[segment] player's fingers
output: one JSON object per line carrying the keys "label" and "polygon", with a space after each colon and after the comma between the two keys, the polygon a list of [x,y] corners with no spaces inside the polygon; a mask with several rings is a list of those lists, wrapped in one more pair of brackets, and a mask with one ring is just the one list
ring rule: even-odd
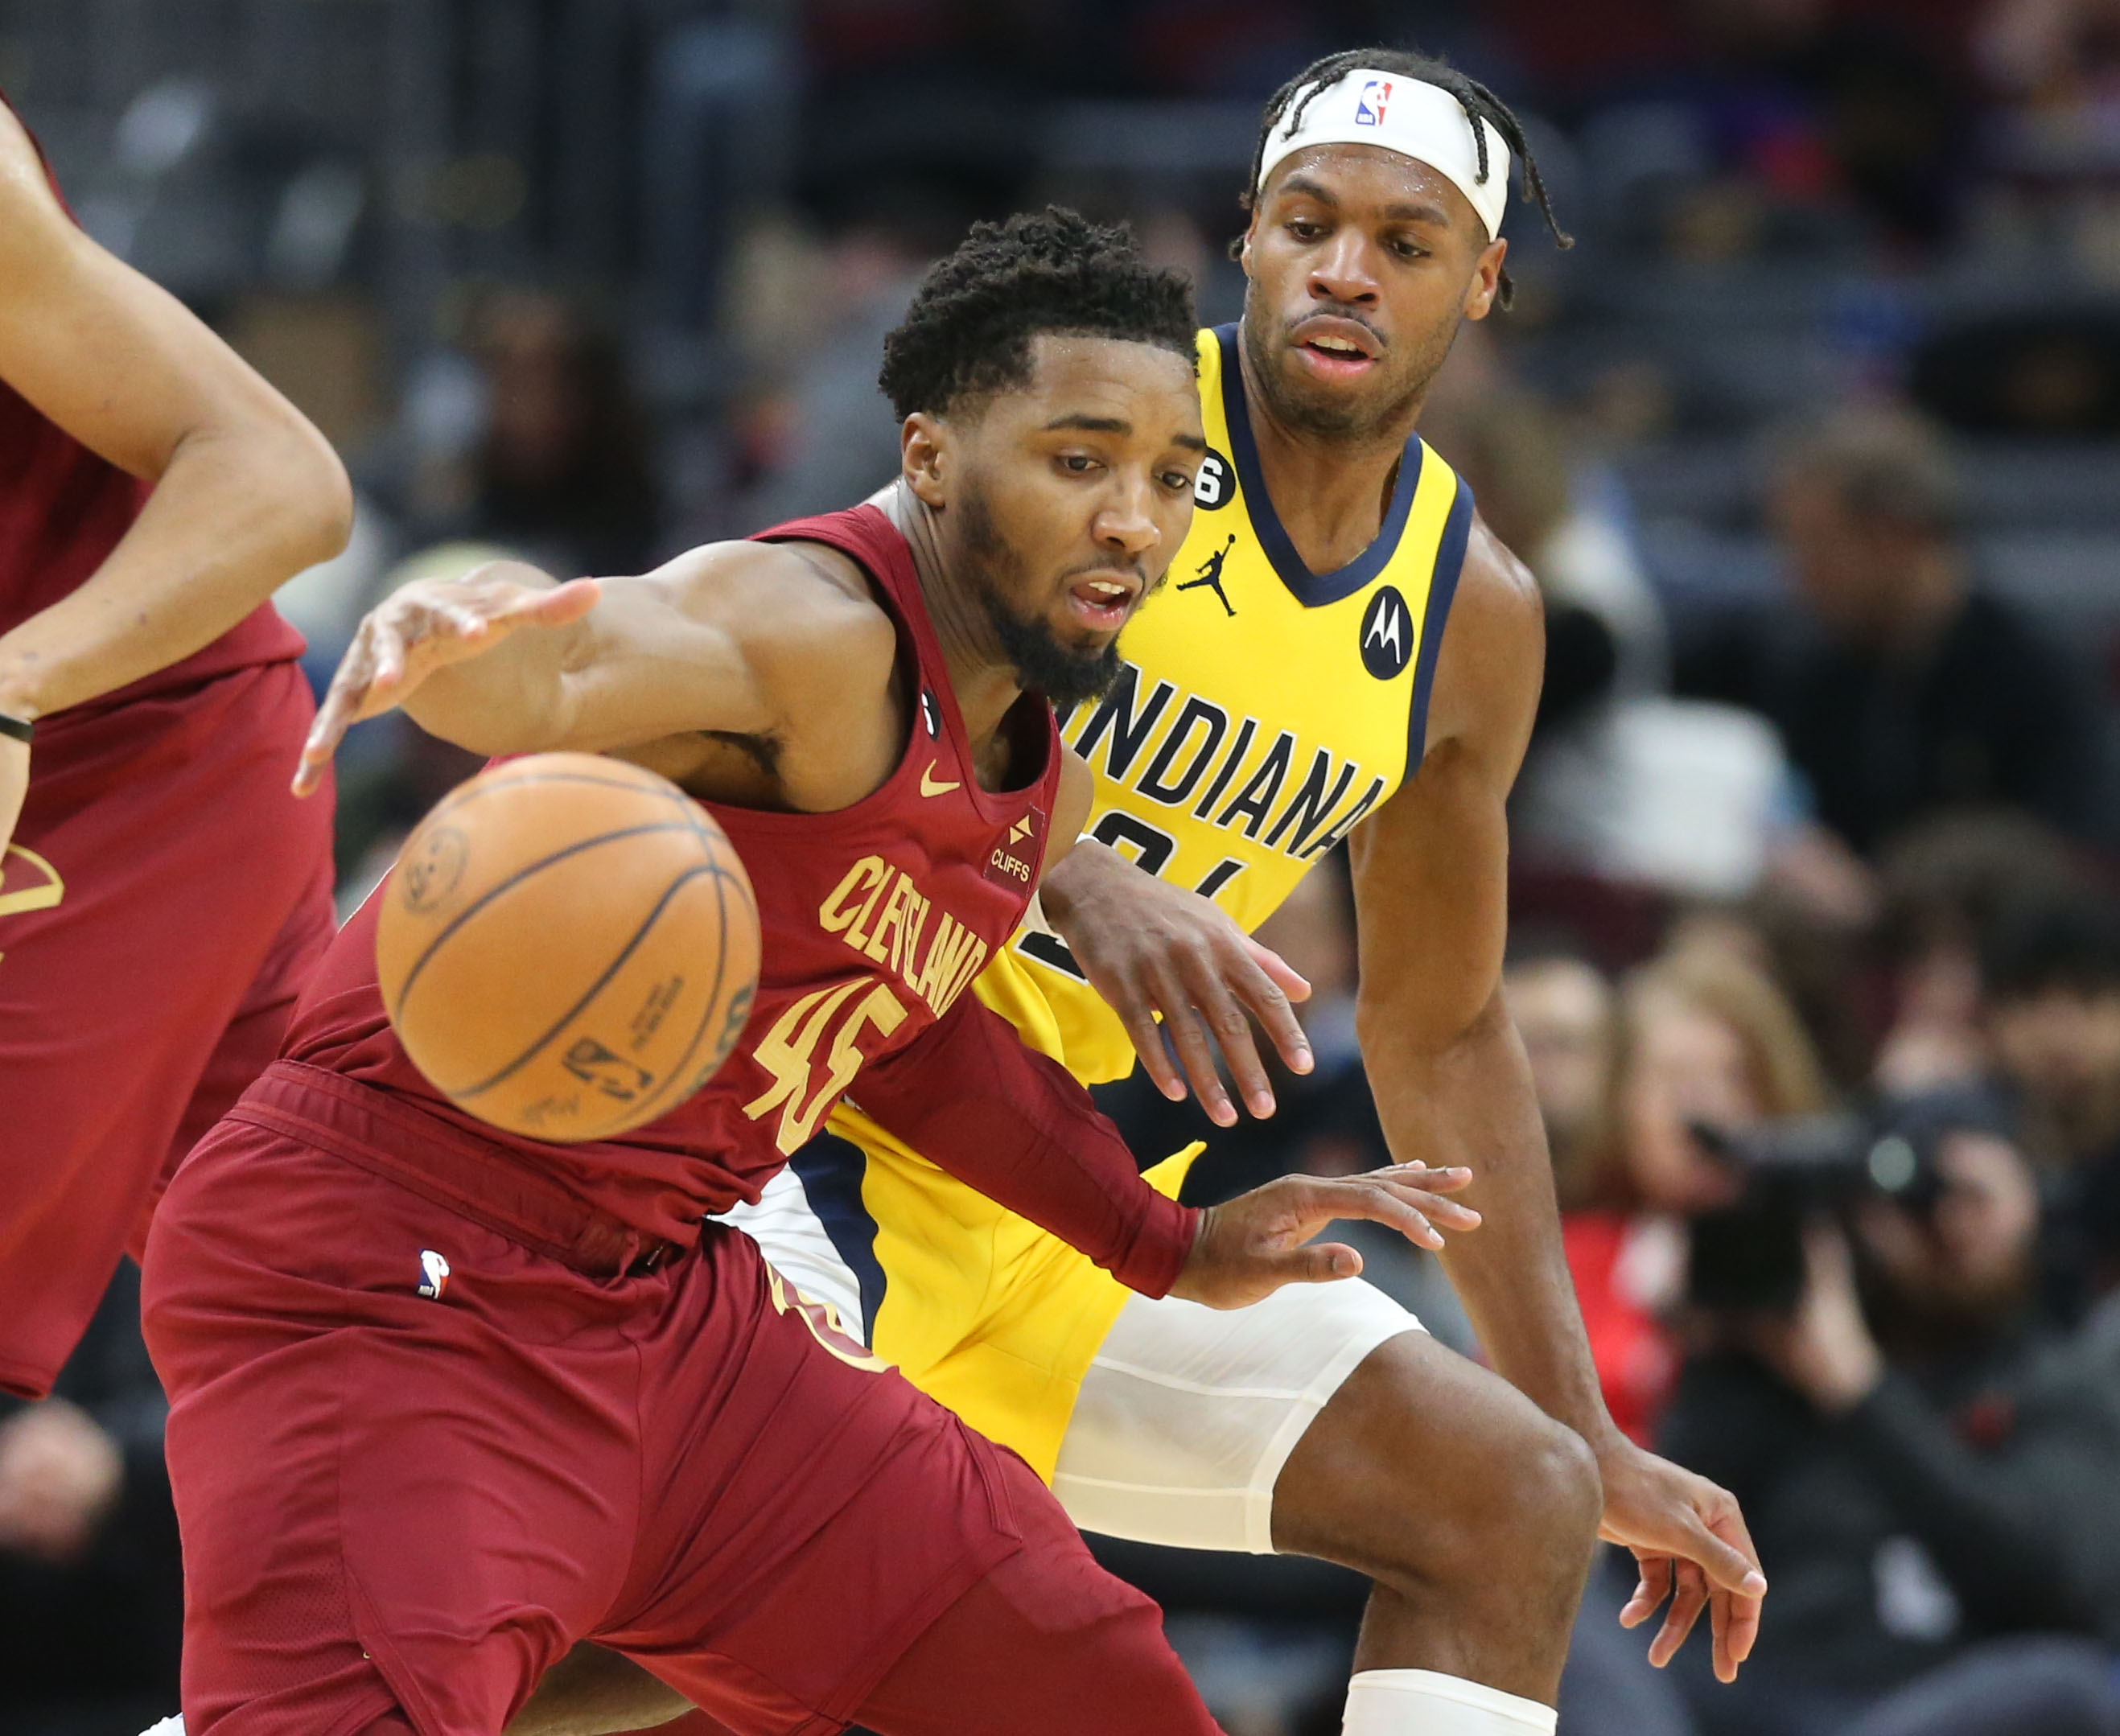
{"label": "player's fingers", "polygon": [[1318,1181],[1307,1204],[1314,1219],[1352,1218],[1381,1223],[1397,1230],[1417,1245],[1434,1251],[1441,1250],[1444,1241],[1420,1205],[1399,1189],[1365,1177]]}
{"label": "player's fingers", "polygon": [[1474,1172],[1467,1166],[1430,1167],[1419,1161],[1406,1163],[1388,1166],[1367,1173],[1378,1179],[1411,1184],[1437,1194],[1458,1192],[1471,1183]]}
{"label": "player's fingers", "polygon": [[[1276,954],[1244,935],[1242,949],[1226,968],[1230,987],[1249,1010],[1291,1070],[1304,1075],[1311,1071],[1315,1061],[1309,1041],[1290,1002],[1307,997],[1309,985],[1286,967]],[[1277,976],[1271,967],[1281,967]]]}
{"label": "player's fingers", "polygon": [[1358,1275],[1364,1267],[1359,1251],[1342,1243],[1314,1243],[1277,1251],[1267,1256],[1265,1264],[1278,1285],[1294,1283],[1313,1283],[1333,1282]]}
{"label": "player's fingers", "polygon": [[1648,1660],[1654,1668],[1664,1668],[1677,1653],[1709,1602],[1709,1581],[1699,1566],[1689,1561],[1677,1561],[1674,1570],[1675,1590],[1664,1623],[1650,1646]]}
{"label": "player's fingers", "polygon": [[1165,1028],[1176,1051],[1179,1064],[1202,1108],[1219,1127],[1234,1126],[1239,1118],[1218,1071],[1213,1047],[1194,1008],[1176,984],[1158,982],[1155,989],[1164,1017]]}
{"label": "player's fingers", "polygon": [[602,597],[601,583],[595,578],[574,578],[551,589],[530,592],[526,597],[502,613],[499,619],[550,626],[565,624],[580,619],[590,612]]}
{"label": "player's fingers", "polygon": [[1634,1628],[1646,1621],[1662,1604],[1671,1591],[1672,1562],[1666,1556],[1638,1557],[1638,1584],[1617,1618],[1623,1627]]}
{"label": "player's fingers", "polygon": [[1253,958],[1290,1001],[1306,1001],[1311,994],[1311,984],[1275,950],[1258,941],[1254,936],[1243,935],[1244,944]]}
{"label": "player's fingers", "polygon": [[1223,1061],[1252,1116],[1262,1120],[1272,1115],[1276,1106],[1272,1084],[1256,1048],[1253,1030],[1243,1007],[1225,979],[1212,953],[1188,958],[1184,965],[1187,996],[1212,1035]]}
{"label": "player's fingers", "polygon": [[1758,1634],[1762,1605],[1760,1598],[1741,1595],[1717,1586],[1711,1593],[1710,1613],[1713,1661],[1716,1676],[1726,1683],[1734,1681],[1740,1668],[1749,1656]]}
{"label": "player's fingers", "polygon": [[320,781],[323,768],[329,763],[369,688],[372,665],[365,628],[346,655],[318,710],[302,750],[293,784],[294,793],[300,796],[311,794]]}
{"label": "player's fingers", "polygon": [[1143,1000],[1129,996],[1124,1004],[1115,1003],[1132,1045],[1152,1083],[1167,1100],[1181,1102],[1188,1095],[1186,1084],[1165,1040],[1164,1028]]}

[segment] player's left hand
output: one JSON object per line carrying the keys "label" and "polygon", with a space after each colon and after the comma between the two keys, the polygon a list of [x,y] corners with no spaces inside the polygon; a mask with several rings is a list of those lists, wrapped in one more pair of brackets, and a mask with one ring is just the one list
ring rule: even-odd
{"label": "player's left hand", "polygon": [[1630,1629],[1647,1622],[1669,1599],[1670,1610],[1649,1648],[1648,1662],[1659,1669],[1667,1664],[1692,1631],[1704,1607],[1710,1613],[1714,1673],[1723,1683],[1732,1683],[1755,1642],[1767,1584],[1737,1502],[1727,1491],[1616,1436],[1599,1457],[1606,1500],[1599,1536],[1630,1549],[1639,1567],[1639,1585],[1618,1618]]}
{"label": "player's left hand", "polygon": [[[1183,1099],[1188,1078],[1206,1112],[1218,1126],[1234,1126],[1239,1116],[1216,1065],[1217,1047],[1253,1115],[1263,1118],[1275,1112],[1275,1098],[1253,1037],[1250,1020],[1256,1019],[1292,1071],[1308,1074],[1313,1063],[1309,1043],[1290,1005],[1308,998],[1310,985],[1275,953],[1246,934],[1212,899],[1161,880],[1104,844],[1086,838],[1056,862],[1040,886],[1041,906],[1100,995],[1118,1013],[1151,1079],[1170,1101]],[[1163,1038],[1167,1031],[1179,1059],[1174,1067]]]}
{"label": "player's left hand", "polygon": [[1432,1168],[1416,1161],[1346,1177],[1289,1174],[1204,1211],[1191,1256],[1169,1294],[1225,1311],[1249,1306],[1290,1283],[1326,1283],[1359,1275],[1363,1265],[1359,1251],[1344,1244],[1310,1241],[1333,1221],[1372,1221],[1389,1225],[1431,1251],[1444,1246],[1438,1224],[1461,1232],[1478,1228],[1480,1214],[1446,1195],[1462,1191],[1473,1178],[1468,1167]]}
{"label": "player's left hand", "polygon": [[0,861],[3,861],[26,797],[30,775],[30,745],[10,736],[0,736]]}

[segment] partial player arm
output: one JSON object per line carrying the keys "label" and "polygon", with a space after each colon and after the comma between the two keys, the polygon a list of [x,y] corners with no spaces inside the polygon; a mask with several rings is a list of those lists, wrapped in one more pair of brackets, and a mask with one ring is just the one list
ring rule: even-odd
{"label": "partial player arm", "polygon": [[[72,593],[0,636],[0,713],[26,721],[96,698],[188,656],[225,633],[295,571],[338,552],[350,531],[351,489],[335,454],[299,413],[172,297],[95,244],[69,219],[51,190],[34,143],[0,104],[0,377],[35,409],[109,462],[156,487],[138,519],[98,570]],[[7,800],[8,771],[0,765],[0,844],[12,829],[20,790]]]}
{"label": "partial player arm", "polygon": [[854,1093],[860,1107],[879,1124],[959,1179],[1076,1246],[1130,1288],[1152,1297],[1170,1293],[1221,1309],[1246,1306],[1290,1282],[1321,1282],[1358,1274],[1360,1256],[1342,1244],[1309,1244],[1309,1237],[1335,1219],[1366,1219],[1388,1223],[1415,1237],[1430,1232],[1431,1218],[1469,1230],[1478,1217],[1444,1196],[1469,1183],[1470,1175],[1406,1166],[1353,1177],[1287,1177],[1206,1212],[1180,1205],[1150,1186],[1118,1131],[1079,1084],[1053,1060],[1024,1046],[1014,1028],[969,994],[911,1045],[865,1070]]}
{"label": "partial player arm", "polygon": [[1592,1446],[1606,1482],[1605,1536],[1634,1548],[1644,1581],[1624,1620],[1643,1620],[1676,1581],[1672,1613],[1650,1655],[1666,1662],[1713,1593],[1717,1671],[1727,1680],[1750,1649],[1764,1585],[1735,1501],[1722,1490],[1636,1448],[1614,1427],[1603,1404],[1561,1244],[1550,1165],[1523,1049],[1501,998],[1500,976],[1507,920],[1507,796],[1528,741],[1541,681],[1542,636],[1538,594],[1528,573],[1482,526],[1476,526],[1441,650],[1425,755],[1417,773],[1351,837],[1360,966],[1357,1016],[1362,1049],[1387,1137],[1395,1155],[1471,1167],[1476,1180],[1467,1195],[1488,1222],[1481,1236],[1454,1241],[1441,1257],[1488,1356],[1499,1372]]}
{"label": "partial player arm", "polygon": [[[364,619],[319,710],[295,786],[306,794],[351,724],[400,706],[429,732],[486,755],[567,750],[595,753],[726,733],[789,749],[788,773],[818,774],[810,806],[830,807],[868,793],[896,749],[874,725],[896,657],[895,632],[849,560],[815,546],[732,542],[694,549],[644,578],[556,582],[520,562],[491,563],[454,582],[418,582],[400,590]],[[830,746],[821,768],[807,766],[804,749]],[[657,764],[681,778],[682,764]]]}

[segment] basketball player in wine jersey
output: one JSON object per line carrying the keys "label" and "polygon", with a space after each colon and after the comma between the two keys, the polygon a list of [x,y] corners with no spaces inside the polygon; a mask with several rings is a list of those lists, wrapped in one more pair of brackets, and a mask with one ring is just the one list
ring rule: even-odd
{"label": "basketball player in wine jersey", "polygon": [[[919,1386],[1039,1468],[1085,1529],[1155,1543],[1320,1555],[1374,1579],[1346,1711],[1348,1736],[1516,1736],[1554,1729],[1553,1702],[1595,1533],[1632,1548],[1642,1569],[1629,1623],[1671,1604],[1649,1655],[1663,1664],[1708,1609],[1717,1673],[1727,1681],[1750,1650],[1764,1585],[1736,1502],[1726,1492],[1631,1445],[1606,1415],[1562,1257],[1548,1160],[1522,1052],[1499,992],[1507,894],[1504,801],[1529,735],[1542,665],[1538,596],[1526,571],[1478,520],[1467,490],[1414,430],[1425,394],[1462,319],[1484,318],[1507,285],[1500,227],[1513,155],[1543,202],[1516,119],[1493,95],[1439,61],[1382,48],[1333,55],[1299,73],[1267,105],[1246,198],[1248,298],[1238,325],[1198,336],[1206,454],[1192,527],[1167,587],[1127,628],[1119,680],[1064,731],[1100,775],[1090,833],[1041,889],[1043,920],[991,966],[977,991],[1086,1082],[1121,1075],[1139,1054],[1167,1091],[1183,1094],[1164,1032],[1216,1120],[1234,1116],[1206,1039],[1210,1026],[1254,1112],[1272,1107],[1239,1003],[1248,1003],[1299,1069],[1308,1064],[1284,996],[1243,940],[1335,842],[1350,842],[1360,931],[1361,1047],[1393,1153],[1470,1167],[1486,1226],[1442,1256],[1496,1372],[1451,1354],[1366,1283],[1295,1288],[1234,1314],[1130,1294],[1055,1240],[985,1202],[849,1105],[738,1219],[800,1285],[838,1301],[847,1321]],[[644,1724],[657,1709],[588,1655],[576,1661],[570,1736]]]}
{"label": "basketball player in wine jersey", "polygon": [[366,620],[321,713],[300,777],[309,785],[349,721],[402,703],[428,729],[496,755],[565,748],[609,753],[663,772],[710,809],[743,856],[759,902],[765,961],[744,1033],[720,1073],[682,1107],[631,1133],[590,1144],[546,1144],[477,1122],[429,1085],[398,1046],[377,988],[374,926],[388,880],[335,940],[298,1005],[281,1056],[184,1163],[156,1215],[145,1263],[146,1336],[172,1399],[167,1451],[187,1557],[184,1719],[193,1736],[494,1736],[575,1641],[598,1640],[746,1736],[811,1736],[858,1720],[886,1736],[1212,1731],[1146,1600],[1102,1574],[1039,1478],[839,1330],[831,1311],[768,1269],[748,1237],[702,1217],[751,1199],[848,1088],[873,1118],[1141,1293],[1234,1307],[1293,1281],[1343,1280],[1359,1263],[1347,1248],[1302,1244],[1333,1216],[1372,1218],[1426,1238],[1478,1220],[1446,1196],[1470,1178],[1407,1165],[1337,1183],[1291,1177],[1202,1215],[1153,1191],[1080,1085],[965,990],[1019,923],[1045,858],[1087,817],[1089,777],[1062,749],[1052,710],[1109,680],[1115,635],[1183,536],[1203,448],[1183,281],[1147,268],[1124,237],[1053,211],[981,230],[932,273],[892,355],[911,395],[902,483],[883,501],[688,554],[648,578],[565,584],[505,565],[455,584],[407,587]]}
{"label": "basketball player in wine jersey", "polygon": [[172,298],[97,246],[73,224],[26,130],[0,101],[0,1390],[41,1398],[78,1339],[128,1245],[137,1251],[159,1180],[272,1057],[298,986],[332,934],[330,810],[291,798],[283,772],[312,716],[298,638],[267,600],[295,570],[337,553],[349,531],[351,492],[338,460],[299,414]]}

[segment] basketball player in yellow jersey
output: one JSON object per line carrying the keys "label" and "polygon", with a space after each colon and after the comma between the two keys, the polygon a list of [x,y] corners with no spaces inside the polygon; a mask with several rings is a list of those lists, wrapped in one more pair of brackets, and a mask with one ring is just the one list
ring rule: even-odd
{"label": "basketball player in yellow jersey", "polygon": [[[1241,258],[1251,282],[1241,323],[1201,337],[1200,379],[1210,447],[1190,533],[1165,587],[1127,629],[1117,684],[1067,721],[1067,737],[1100,774],[1090,836],[1048,876],[1042,918],[981,980],[981,995],[1088,1081],[1119,1075],[1140,1052],[1167,1092],[1183,1093],[1154,1022],[1160,1015],[1215,1119],[1234,1118],[1204,1040],[1211,1025],[1254,1111],[1272,1107],[1239,1003],[1251,1006],[1298,1067],[1308,1064],[1271,970],[1243,939],[1335,842],[1351,842],[1360,928],[1361,1047],[1395,1158],[1471,1165],[1482,1228],[1453,1237],[1441,1256],[1497,1372],[1445,1351],[1381,1293],[1358,1282],[1291,1290],[1234,1314],[1132,1298],[1072,1251],[962,1188],[849,1112],[742,1219],[791,1280],[834,1305],[912,1379],[1044,1471],[1084,1528],[1153,1542],[1320,1555],[1375,1579],[1346,1708],[1348,1736],[1512,1736],[1554,1730],[1555,1690],[1595,1533],[1632,1547],[1642,1567],[1630,1625],[1672,1604],[1650,1656],[1664,1663],[1709,1607],[1718,1672],[1727,1680],[1750,1650],[1765,1586],[1732,1498],[1628,1442],[1605,1413],[1562,1257],[1548,1161],[1523,1052],[1499,993],[1505,915],[1505,798],[1530,732],[1542,663],[1537,591],[1413,426],[1461,318],[1482,318],[1507,286],[1499,222],[1520,128],[1493,95],[1439,63],[1378,49],[1319,62],[1267,107]],[[544,1729],[624,1729],[593,1719]]]}

